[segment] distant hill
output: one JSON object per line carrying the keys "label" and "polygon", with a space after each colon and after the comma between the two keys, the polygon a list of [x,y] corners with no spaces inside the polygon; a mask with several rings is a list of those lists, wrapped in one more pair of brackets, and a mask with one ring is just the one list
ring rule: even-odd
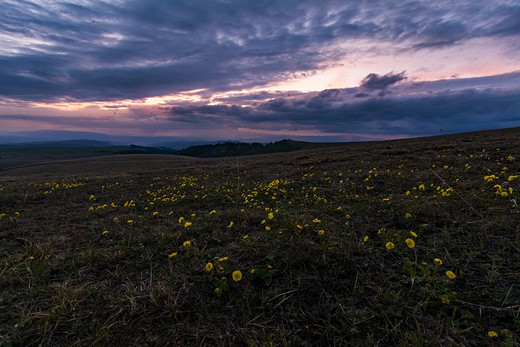
{"label": "distant hill", "polygon": [[285,139],[283,140],[266,144],[258,143],[223,142],[210,145],[201,145],[193,146],[177,151],[176,154],[202,158],[224,157],[263,154],[282,152],[289,152],[299,150],[320,148],[340,145],[340,143],[315,143]]}
{"label": "distant hill", "polygon": [[121,154],[176,154],[175,150],[164,148],[146,147],[134,145],[126,146],[119,146],[113,145],[108,142],[91,140],[69,140],[65,141],[45,142],[36,143],[18,144],[0,145],[0,171],[11,167],[29,165],[45,162],[94,157],[101,156]]}
{"label": "distant hill", "polygon": [[38,141],[30,142],[14,143],[10,143],[0,144],[0,148],[6,148],[35,146],[58,147],[108,147],[116,145],[111,142],[107,141],[103,141],[84,139],[75,139],[73,140],[51,141]]}

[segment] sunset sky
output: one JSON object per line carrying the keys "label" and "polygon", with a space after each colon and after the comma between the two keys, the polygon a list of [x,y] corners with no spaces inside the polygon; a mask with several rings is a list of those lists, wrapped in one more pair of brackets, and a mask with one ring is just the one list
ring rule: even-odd
{"label": "sunset sky", "polygon": [[258,0],[66,1],[3,0],[0,4],[0,137],[25,131],[58,130],[102,133],[116,136],[169,137],[181,139],[263,141],[286,138],[320,141],[376,140],[520,126],[520,4],[519,0],[469,1],[391,1]]}

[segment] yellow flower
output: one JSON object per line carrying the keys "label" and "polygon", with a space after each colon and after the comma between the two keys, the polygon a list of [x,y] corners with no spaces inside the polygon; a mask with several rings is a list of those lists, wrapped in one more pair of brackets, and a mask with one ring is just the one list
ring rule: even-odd
{"label": "yellow flower", "polygon": [[406,243],[409,248],[413,248],[415,247],[415,243],[413,239],[408,238],[408,239],[405,240]]}
{"label": "yellow flower", "polygon": [[133,220],[129,220],[128,219],[127,224],[132,224],[135,222]]}
{"label": "yellow flower", "polygon": [[351,217],[348,213],[345,217],[346,219],[350,219]]}
{"label": "yellow flower", "polygon": [[154,216],[158,216],[159,212],[155,211],[155,213],[154,211],[152,215]]}
{"label": "yellow flower", "polygon": [[110,232],[106,230],[102,232],[102,235],[106,235]]}
{"label": "yellow flower", "polygon": [[228,259],[228,257],[221,257],[220,259],[219,257],[219,262],[227,261]]}
{"label": "yellow flower", "polygon": [[325,231],[322,229],[320,230],[316,233],[320,236],[324,235]]}
{"label": "yellow flower", "polygon": [[409,213],[406,213],[405,215],[405,219],[406,217],[407,219],[412,217],[413,216]]}
{"label": "yellow flower", "polygon": [[268,215],[268,219],[271,220],[274,218],[274,215],[271,211]]}
{"label": "yellow flower", "polygon": [[268,226],[266,226],[265,229],[266,231],[270,231],[272,229]]}
{"label": "yellow flower", "polygon": [[313,220],[313,223],[319,223],[322,221],[320,219],[316,218]]}
{"label": "yellow flower", "polygon": [[29,256],[29,260],[33,260],[36,258],[33,256]]}
{"label": "yellow flower", "polygon": [[441,259],[437,258],[435,258],[434,261],[435,264],[440,266],[441,264],[442,266],[443,262]]}
{"label": "yellow flower", "polygon": [[212,210],[212,212],[211,210],[209,214],[212,215],[216,213],[216,210]]}
{"label": "yellow flower", "polygon": [[410,230],[410,235],[414,237],[415,239],[417,236],[417,234],[415,232],[411,231]]}
{"label": "yellow flower", "polygon": [[366,242],[367,242],[369,238],[366,234],[366,236],[364,236],[363,241]]}
{"label": "yellow flower", "polygon": [[511,331],[510,331],[507,329],[502,329],[500,332],[501,335],[505,337],[511,337],[512,335]]}
{"label": "yellow flower", "polygon": [[119,220],[118,217],[114,217],[113,221],[116,222],[120,221]]}
{"label": "yellow flower", "polygon": [[498,334],[494,331],[488,331],[488,337],[493,338],[497,338],[498,336]]}
{"label": "yellow flower", "polygon": [[169,258],[173,258],[177,256],[177,252],[174,252],[168,255]]}
{"label": "yellow flower", "polygon": [[455,279],[456,277],[456,275],[451,271],[446,271],[446,276],[451,279]]}
{"label": "yellow flower", "polygon": [[232,220],[229,225],[227,227],[228,229],[232,228],[234,224]]}
{"label": "yellow flower", "polygon": [[221,295],[221,289],[219,288],[215,288],[215,291],[214,289],[215,294],[220,295]]}
{"label": "yellow flower", "polygon": [[387,242],[386,244],[386,248],[390,250],[394,248],[395,247],[394,243],[390,242]]}
{"label": "yellow flower", "polygon": [[235,282],[237,282],[241,280],[242,278],[242,274],[240,270],[236,270],[232,273],[232,277]]}
{"label": "yellow flower", "polygon": [[206,271],[209,272],[213,269],[213,264],[210,262],[208,262],[205,267]]}
{"label": "yellow flower", "polygon": [[302,226],[298,224],[298,225],[295,226],[300,230],[304,229],[303,228]]}
{"label": "yellow flower", "polygon": [[189,249],[191,247],[191,243],[190,241],[186,241],[183,243],[183,247],[186,249]]}
{"label": "yellow flower", "polygon": [[247,235],[244,235],[242,238],[245,240],[246,239],[250,236]]}
{"label": "yellow flower", "polygon": [[192,224],[192,222],[185,222],[184,227],[187,228],[191,226]]}
{"label": "yellow flower", "polygon": [[197,214],[193,213],[191,215],[192,218],[196,217],[196,215]]}
{"label": "yellow flower", "polygon": [[253,269],[250,270],[250,273],[253,274],[257,271],[253,268]]}
{"label": "yellow flower", "polygon": [[182,224],[184,221],[184,217],[180,217],[178,221],[179,224]]}

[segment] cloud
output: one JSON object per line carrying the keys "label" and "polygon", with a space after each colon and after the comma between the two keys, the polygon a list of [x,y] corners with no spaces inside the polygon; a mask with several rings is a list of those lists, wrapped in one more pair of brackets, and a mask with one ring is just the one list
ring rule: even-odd
{"label": "cloud", "polygon": [[212,1],[165,0],[145,1],[84,1],[54,2],[5,0],[0,5],[0,96],[25,100],[49,101],[59,99],[90,100],[112,100],[170,94],[185,90],[204,88],[213,93],[252,88],[313,74],[350,54],[352,48],[339,48],[341,43],[348,42],[386,42],[416,50],[457,44],[466,40],[481,37],[502,38],[520,34],[520,3],[506,0],[483,4],[473,1],[460,1],[456,4],[432,2],[400,1],[348,2],[333,0],[244,1],[240,0]]}
{"label": "cloud", "polygon": [[391,72],[384,75],[380,75],[373,73],[371,73],[364,78],[361,83],[360,87],[366,90],[383,90],[392,85],[399,82],[408,79],[405,75],[405,71],[397,74]]}
{"label": "cloud", "polygon": [[[520,89],[518,85],[520,73],[480,78],[402,84],[384,98],[374,97],[364,93],[362,99],[356,91],[345,89],[326,90],[318,93],[310,93],[288,98],[280,97],[245,107],[231,105],[189,106],[172,108],[168,120],[176,122],[199,122],[208,126],[217,126],[221,124],[258,129],[277,130],[315,130],[325,133],[360,133],[369,131],[374,134],[404,134],[412,136],[495,128],[520,126]],[[392,74],[385,82],[375,83],[375,88],[383,89],[399,78]],[[511,86],[504,89],[500,86]]]}

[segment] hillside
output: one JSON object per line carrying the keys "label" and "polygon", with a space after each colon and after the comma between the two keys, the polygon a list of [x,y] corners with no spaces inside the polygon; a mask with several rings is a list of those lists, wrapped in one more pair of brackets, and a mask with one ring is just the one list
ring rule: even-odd
{"label": "hillside", "polygon": [[151,155],[135,155],[75,160],[8,170],[0,174],[0,344],[25,345],[296,345],[419,345],[448,346],[518,345],[520,338],[520,231],[519,227],[520,155],[520,128],[383,142],[357,143],[285,153],[206,159]]}
{"label": "hillside", "polygon": [[17,166],[30,165],[47,162],[112,155],[121,154],[173,154],[176,152],[170,149],[138,146],[133,145],[127,146],[121,146],[113,145],[107,142],[88,140],[72,140],[68,141],[61,141],[17,144],[0,145],[0,171]]}

